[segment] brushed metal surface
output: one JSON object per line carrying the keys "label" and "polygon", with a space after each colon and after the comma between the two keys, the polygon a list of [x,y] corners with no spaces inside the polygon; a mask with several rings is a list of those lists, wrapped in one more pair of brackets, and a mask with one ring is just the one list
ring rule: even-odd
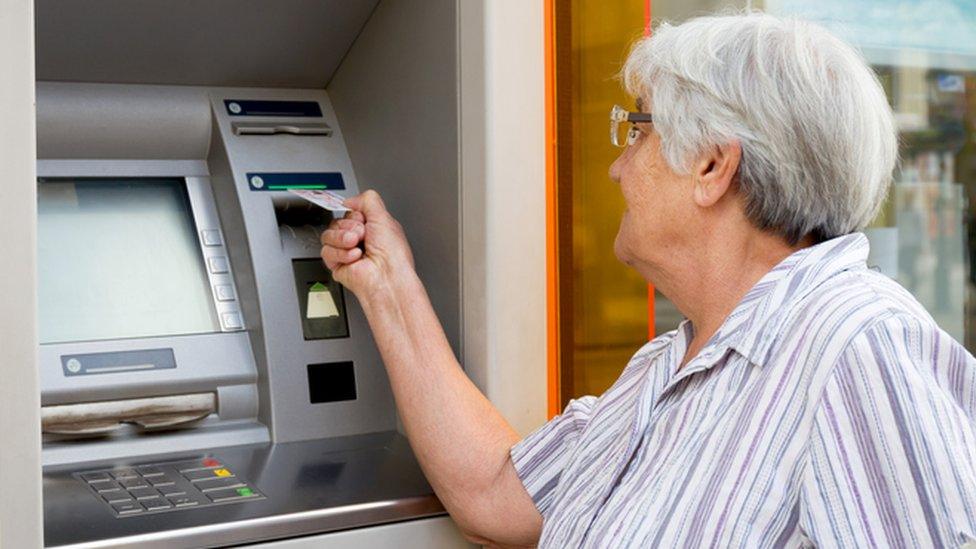
{"label": "brushed metal surface", "polygon": [[80,470],[203,457],[204,453],[159,454],[132,461],[97,462],[45,469],[43,482],[45,542],[47,546],[98,547],[211,547],[306,535],[444,514],[443,508],[425,479],[404,437],[396,432],[389,432],[304,442],[252,445],[216,449],[205,453],[219,459],[264,494],[265,499],[211,507],[191,508],[167,513],[118,517],[71,473]]}

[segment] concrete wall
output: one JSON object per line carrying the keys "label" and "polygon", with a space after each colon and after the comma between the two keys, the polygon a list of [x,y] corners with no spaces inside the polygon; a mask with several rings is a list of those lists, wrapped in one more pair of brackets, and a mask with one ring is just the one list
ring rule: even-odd
{"label": "concrete wall", "polygon": [[464,306],[464,362],[467,373],[523,436],[546,420],[546,342],[544,22],[543,3],[520,0],[460,0],[459,5],[459,27],[462,247],[462,291]]}
{"label": "concrete wall", "polygon": [[37,368],[35,265],[36,243],[34,64],[33,35],[33,5],[31,0],[1,0],[0,10],[0,67],[4,67],[0,85],[0,118],[4,126],[0,136],[0,165],[3,175],[0,185],[0,381],[0,432],[4,438],[0,450],[0,490],[6,497],[0,498],[0,547],[13,549],[40,547],[42,543],[39,395]]}

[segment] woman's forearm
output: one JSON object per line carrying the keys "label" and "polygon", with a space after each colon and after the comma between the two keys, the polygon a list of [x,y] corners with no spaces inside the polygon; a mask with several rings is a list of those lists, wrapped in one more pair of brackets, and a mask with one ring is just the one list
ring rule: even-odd
{"label": "woman's forearm", "polygon": [[464,373],[455,357],[419,278],[411,271],[395,278],[392,283],[361,301],[388,371],[398,410],[412,446],[425,473],[444,505],[463,529],[471,535],[491,541],[509,543],[532,542],[542,521],[514,472],[508,451],[520,437]]}

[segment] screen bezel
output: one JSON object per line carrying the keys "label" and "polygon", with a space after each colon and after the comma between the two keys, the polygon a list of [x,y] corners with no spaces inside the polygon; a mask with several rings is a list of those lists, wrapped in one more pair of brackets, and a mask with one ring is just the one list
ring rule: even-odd
{"label": "screen bezel", "polygon": [[[240,329],[227,329],[221,319],[224,312],[241,314],[240,293],[234,280],[232,266],[227,274],[215,275],[207,267],[209,257],[227,256],[225,240],[221,246],[204,246],[199,233],[205,229],[221,229],[206,163],[202,161],[164,160],[146,161],[126,160],[38,160],[37,178],[168,178],[184,180],[197,237],[197,243],[211,287],[210,304],[220,322],[220,331],[202,333],[39,344],[42,402],[63,402],[77,398],[88,400],[95,398],[121,398],[145,393],[145,382],[171,387],[175,381],[192,386],[194,378],[211,386],[215,377],[245,381],[254,375],[253,356],[236,364],[229,363],[226,358],[252,355],[244,322]],[[176,361],[176,368],[94,375],[66,376],[61,359],[62,355],[154,349],[173,349]],[[216,280],[233,287],[236,298],[233,302],[220,302],[215,294],[214,285]],[[86,387],[95,392],[85,392]]]}

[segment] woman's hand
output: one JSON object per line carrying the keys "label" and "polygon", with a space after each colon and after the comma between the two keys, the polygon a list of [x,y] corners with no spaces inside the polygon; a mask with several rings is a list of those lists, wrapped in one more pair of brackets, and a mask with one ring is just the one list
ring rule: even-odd
{"label": "woman's hand", "polygon": [[388,212],[379,194],[371,189],[359,195],[345,200],[345,205],[352,210],[344,218],[334,220],[320,238],[322,245],[321,256],[326,265],[332,272],[335,279],[353,292],[361,301],[373,295],[378,290],[388,287],[399,278],[413,273],[414,265],[411,251],[401,226]]}

